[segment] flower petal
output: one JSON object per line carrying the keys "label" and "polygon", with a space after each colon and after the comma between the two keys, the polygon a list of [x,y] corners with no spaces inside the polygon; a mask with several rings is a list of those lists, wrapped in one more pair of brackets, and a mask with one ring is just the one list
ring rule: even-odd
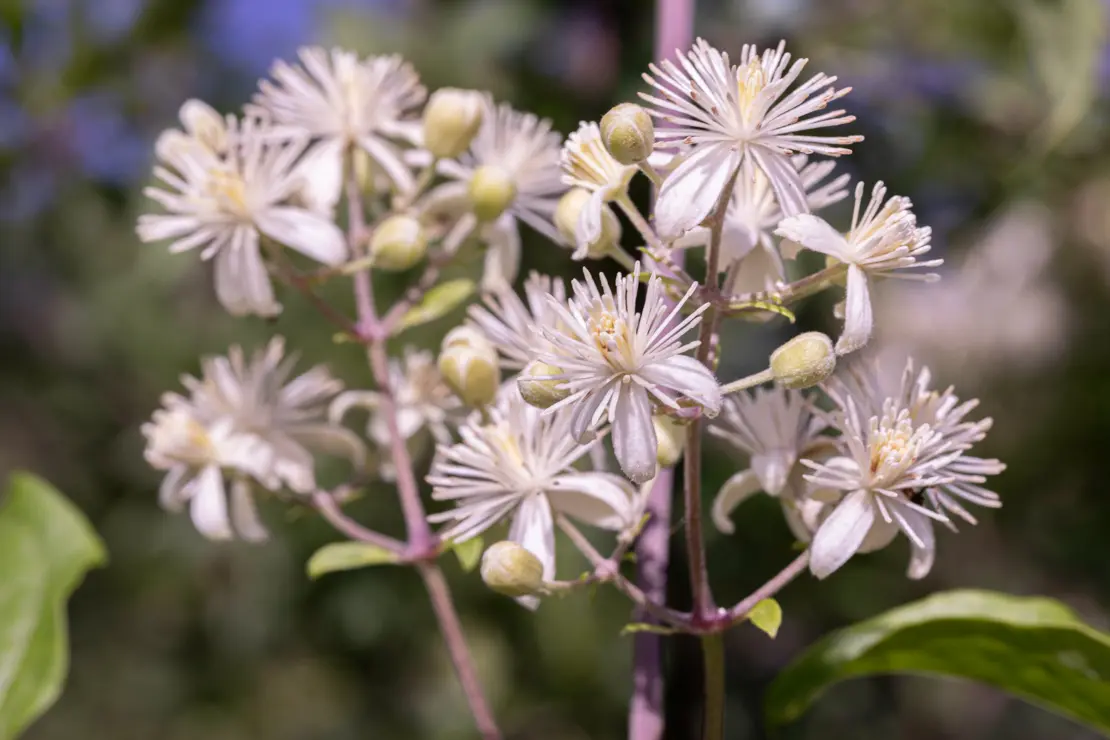
{"label": "flower petal", "polygon": [[[519,544],[533,554],[543,566],[543,577],[545,581],[552,580],[555,576],[555,551],[554,526],[551,508],[546,496],[539,494],[534,494],[524,499],[519,506],[510,527],[509,539]],[[532,596],[517,598],[521,605],[533,610],[539,605],[539,598]]]}
{"label": "flower petal", "polygon": [[302,194],[310,208],[322,213],[329,213],[339,200],[342,191],[344,142],[342,138],[336,137],[323,140],[308,151],[297,165],[296,172],[304,181]]}
{"label": "flower petal", "polygon": [[269,536],[258,515],[249,482],[242,478],[236,478],[232,483],[230,505],[231,519],[235,532],[243,539],[249,542],[258,542],[265,541]]}
{"label": "flower petal", "polygon": [[789,155],[771,150],[759,145],[750,147],[749,152],[759,167],[767,177],[782,212],[786,217],[807,213],[809,209],[805,188],[800,176]]}
{"label": "flower petal", "polygon": [[865,490],[857,490],[848,495],[833,511],[817,530],[811,545],[810,570],[818,579],[824,579],[841,567],[858,551],[871,529],[876,519],[875,509],[871,501],[871,494]]}
{"label": "flower petal", "polygon": [[716,378],[704,365],[691,356],[677,355],[661,361],[651,363],[639,373],[643,379],[678,392],[704,406],[711,415],[719,414],[722,398]]}
{"label": "flower petal", "polygon": [[615,417],[612,421],[612,435],[614,451],[623,472],[635,483],[640,484],[653,478],[657,470],[657,440],[652,419],[652,405],[647,390],[635,384],[624,384],[618,390]]}
{"label": "flower petal", "polygon": [[588,393],[571,406],[570,427],[572,436],[581,444],[587,444],[597,438],[593,431],[595,425],[591,423],[598,408],[607,396],[606,388],[602,387]]}
{"label": "flower petal", "polygon": [[227,502],[222,473],[218,466],[211,465],[202,469],[198,475],[189,485],[191,497],[190,515],[195,527],[206,538],[214,540],[227,540],[232,538],[233,534],[228,517]]}
{"label": "flower petal", "polygon": [[928,575],[935,561],[936,545],[933,524],[929,518],[907,507],[900,507],[899,511],[902,521],[912,532],[914,536],[911,540],[911,557],[907,572],[907,576],[912,579],[918,580]]}
{"label": "flower petal", "polygon": [[620,530],[633,524],[634,505],[633,498],[636,494],[630,488],[625,480],[617,476],[603,473],[572,473],[555,478],[548,492],[551,506],[556,510],[599,528],[614,530]]}
{"label": "flower petal", "polygon": [[665,240],[672,239],[699,225],[710,213],[742,160],[742,154],[727,142],[700,146],[667,177],[661,189],[655,208],[655,223],[659,236]]}
{"label": "flower petal", "polygon": [[810,214],[800,214],[785,219],[779,223],[775,233],[808,249],[840,259],[850,256],[851,248],[843,235],[828,224],[825,220]]}
{"label": "flower petal", "polygon": [[786,483],[795,461],[795,454],[790,450],[771,450],[766,453],[753,455],[751,459],[751,466],[761,484],[764,491],[772,496],[778,496],[782,491]]}
{"label": "flower petal", "polygon": [[856,351],[866,345],[870,338],[873,327],[873,317],[869,291],[868,279],[862,268],[852,265],[848,269],[844,329],[835,346],[837,354],[842,355]]}
{"label": "flower petal", "polygon": [[488,292],[512,285],[517,276],[519,269],[521,247],[519,230],[515,221],[510,214],[503,214],[485,233],[487,247],[481,284],[482,290]]}
{"label": "flower petal", "polygon": [[711,513],[715,526],[723,533],[732,535],[735,531],[735,527],[730,517],[733,510],[753,495],[761,490],[760,482],[752,470],[744,470],[733,475],[724,484],[719,491],[712,505]]}
{"label": "flower petal", "polygon": [[381,167],[392,181],[400,192],[410,192],[415,186],[413,175],[396,148],[377,136],[364,136],[359,139],[359,143],[362,147]]}
{"label": "flower petal", "polygon": [[219,251],[215,261],[214,274],[217,297],[221,304],[234,316],[253,314],[265,317],[274,316],[281,312],[281,307],[274,298],[273,289],[259,250],[258,235],[253,229],[236,231],[232,242]]}
{"label": "flower petal", "polygon": [[269,208],[256,216],[256,222],[260,231],[277,241],[323,264],[331,266],[343,263],[347,258],[348,254],[346,242],[342,232],[329,218],[305,209],[281,206]]}

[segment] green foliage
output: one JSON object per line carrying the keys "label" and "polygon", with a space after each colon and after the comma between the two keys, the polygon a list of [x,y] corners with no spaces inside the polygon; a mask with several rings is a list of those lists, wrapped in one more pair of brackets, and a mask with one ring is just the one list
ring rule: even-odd
{"label": "green foliage", "polygon": [[314,579],[331,572],[357,569],[371,566],[396,563],[399,557],[393,552],[378,546],[361,542],[338,542],[324,545],[311,556],[306,567],[309,577]]}
{"label": "green foliage", "polygon": [[769,724],[776,725],[797,719],[828,687],[842,680],[874,674],[908,673],[970,679],[983,682],[1110,735],[1110,636],[1080,621],[1068,607],[1051,599],[1012,596],[985,591],[963,590],[940,593],[839,631],[818,642],[776,679],[768,694],[766,710]]}
{"label": "green foliage", "polygon": [[680,632],[676,629],[660,625],[649,623],[629,623],[623,627],[620,634],[626,636],[644,632],[667,636],[677,634]]}
{"label": "green foliage", "polygon": [[68,648],[65,607],[67,599],[88,570],[106,562],[106,554],[100,539],[79,511],[46,481],[25,472],[11,475],[0,515],[0,740],[13,738],[57,700],[68,668]]}
{"label": "green foliage", "polygon": [[430,322],[445,316],[464,302],[474,293],[476,286],[473,280],[465,278],[460,278],[447,281],[434,287],[426,293],[420,303],[408,311],[401,319],[399,329],[404,330]]}
{"label": "green foliage", "polygon": [[772,639],[776,637],[782,622],[783,616],[782,608],[773,597],[759,601],[746,618],[756,627],[767,634]]}
{"label": "green foliage", "polygon": [[463,571],[468,573],[473,571],[479,564],[483,551],[483,538],[479,536],[464,541],[451,544],[451,548],[455,554]]}

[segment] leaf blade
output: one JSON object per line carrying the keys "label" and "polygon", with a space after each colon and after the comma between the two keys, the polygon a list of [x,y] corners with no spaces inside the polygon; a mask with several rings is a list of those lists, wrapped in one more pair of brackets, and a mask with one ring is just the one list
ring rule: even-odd
{"label": "leaf blade", "polygon": [[363,542],[337,542],[325,545],[317,550],[309,559],[306,568],[309,577],[315,580],[321,576],[333,572],[358,569],[371,566],[396,563],[399,559],[397,554],[383,548]]}
{"label": "leaf blade", "polygon": [[760,601],[753,607],[747,618],[752,624],[773,639],[775,638],[783,620],[783,612],[779,603],[774,598],[768,598]]}
{"label": "leaf blade", "polygon": [[765,710],[769,725],[780,725],[797,719],[826,689],[845,679],[870,675],[907,673],[973,680],[990,685],[1110,735],[1110,636],[1080,621],[1069,608],[1048,598],[1017,597],[983,591],[953,591],[935,595],[849,627],[821,639],[775,680],[768,693]]}
{"label": "leaf blade", "polygon": [[441,283],[428,291],[420,302],[403,315],[398,326],[398,331],[403,331],[435,320],[445,316],[470,297],[476,291],[476,285],[474,281],[468,278],[458,278]]}

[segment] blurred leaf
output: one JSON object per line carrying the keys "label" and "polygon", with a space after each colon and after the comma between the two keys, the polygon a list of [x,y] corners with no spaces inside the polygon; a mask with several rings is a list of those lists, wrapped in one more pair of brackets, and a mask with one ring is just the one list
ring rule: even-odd
{"label": "blurred leaf", "polygon": [[1048,99],[1047,114],[1038,134],[1044,151],[1054,148],[1079,124],[1090,108],[1097,92],[1099,61],[1105,34],[1105,11],[1103,3],[1090,0],[1064,0],[1047,4],[1038,0],[1026,0],[1018,10],[1035,72]]}
{"label": "blurred leaf", "polygon": [[476,568],[480,561],[483,550],[483,537],[477,536],[464,541],[452,544],[452,548],[464,572],[470,573]]}
{"label": "blurred leaf", "polygon": [[399,558],[395,553],[375,545],[361,542],[339,542],[326,545],[317,550],[310,558],[307,564],[307,572],[310,578],[316,579],[325,574],[336,571],[351,570],[370,566],[396,563]]}
{"label": "blurred leaf", "polygon": [[18,734],[57,700],[68,668],[68,646],[65,609],[66,601],[88,570],[107,561],[102,542],[80,512],[47,482],[25,472],[10,476],[5,502],[0,510],[0,738],[6,740]]}
{"label": "blurred leaf", "polygon": [[782,608],[775,599],[769,598],[758,602],[748,615],[748,620],[756,627],[767,634],[772,639],[776,637],[782,622],[783,616]]}
{"label": "blurred leaf", "polygon": [[400,321],[399,331],[401,331],[433,321],[446,315],[467,299],[475,292],[476,284],[471,279],[461,278],[443,283],[434,287],[426,293],[420,303],[408,311]]}
{"label": "blurred leaf", "polygon": [[1110,637],[1081,622],[1067,606],[1048,598],[1018,597],[984,591],[963,590],[938,594],[839,631],[819,641],[775,680],[768,693],[766,711],[769,724],[778,725],[797,719],[829,686],[846,679],[875,674],[908,673],[978,680],[1110,735]]}
{"label": "blurred leaf", "polygon": [[673,635],[679,633],[676,629],[660,625],[648,623],[629,623],[622,628],[620,635],[625,636],[638,633],[645,632],[663,635]]}

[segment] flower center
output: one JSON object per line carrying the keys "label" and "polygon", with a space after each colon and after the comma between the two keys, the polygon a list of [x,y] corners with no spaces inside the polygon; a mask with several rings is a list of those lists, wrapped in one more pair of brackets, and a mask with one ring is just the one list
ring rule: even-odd
{"label": "flower center", "polygon": [[221,212],[246,220],[250,218],[250,210],[247,203],[247,195],[245,181],[238,173],[224,169],[214,169],[209,171],[209,175],[206,185],[207,195],[214,200]]}
{"label": "flower center", "polygon": [[908,419],[904,419],[893,425],[885,424],[881,425],[874,431],[871,441],[870,470],[872,475],[884,480],[895,477],[912,465],[916,459],[917,449],[914,438],[914,429]]}
{"label": "flower center", "polygon": [[601,308],[591,314],[588,323],[588,327],[596,346],[604,358],[613,368],[621,370],[628,370],[631,360],[631,346],[629,334],[629,328],[625,320],[608,309]]}
{"label": "flower center", "polygon": [[158,422],[153,440],[153,447],[167,457],[192,466],[206,466],[214,457],[215,447],[205,427],[186,412],[176,411],[166,415]]}
{"label": "flower center", "polygon": [[753,123],[752,115],[755,101],[766,85],[766,79],[760,57],[754,57],[748,65],[738,71],[737,79],[738,89],[737,98],[738,108],[743,124],[747,127]]}

